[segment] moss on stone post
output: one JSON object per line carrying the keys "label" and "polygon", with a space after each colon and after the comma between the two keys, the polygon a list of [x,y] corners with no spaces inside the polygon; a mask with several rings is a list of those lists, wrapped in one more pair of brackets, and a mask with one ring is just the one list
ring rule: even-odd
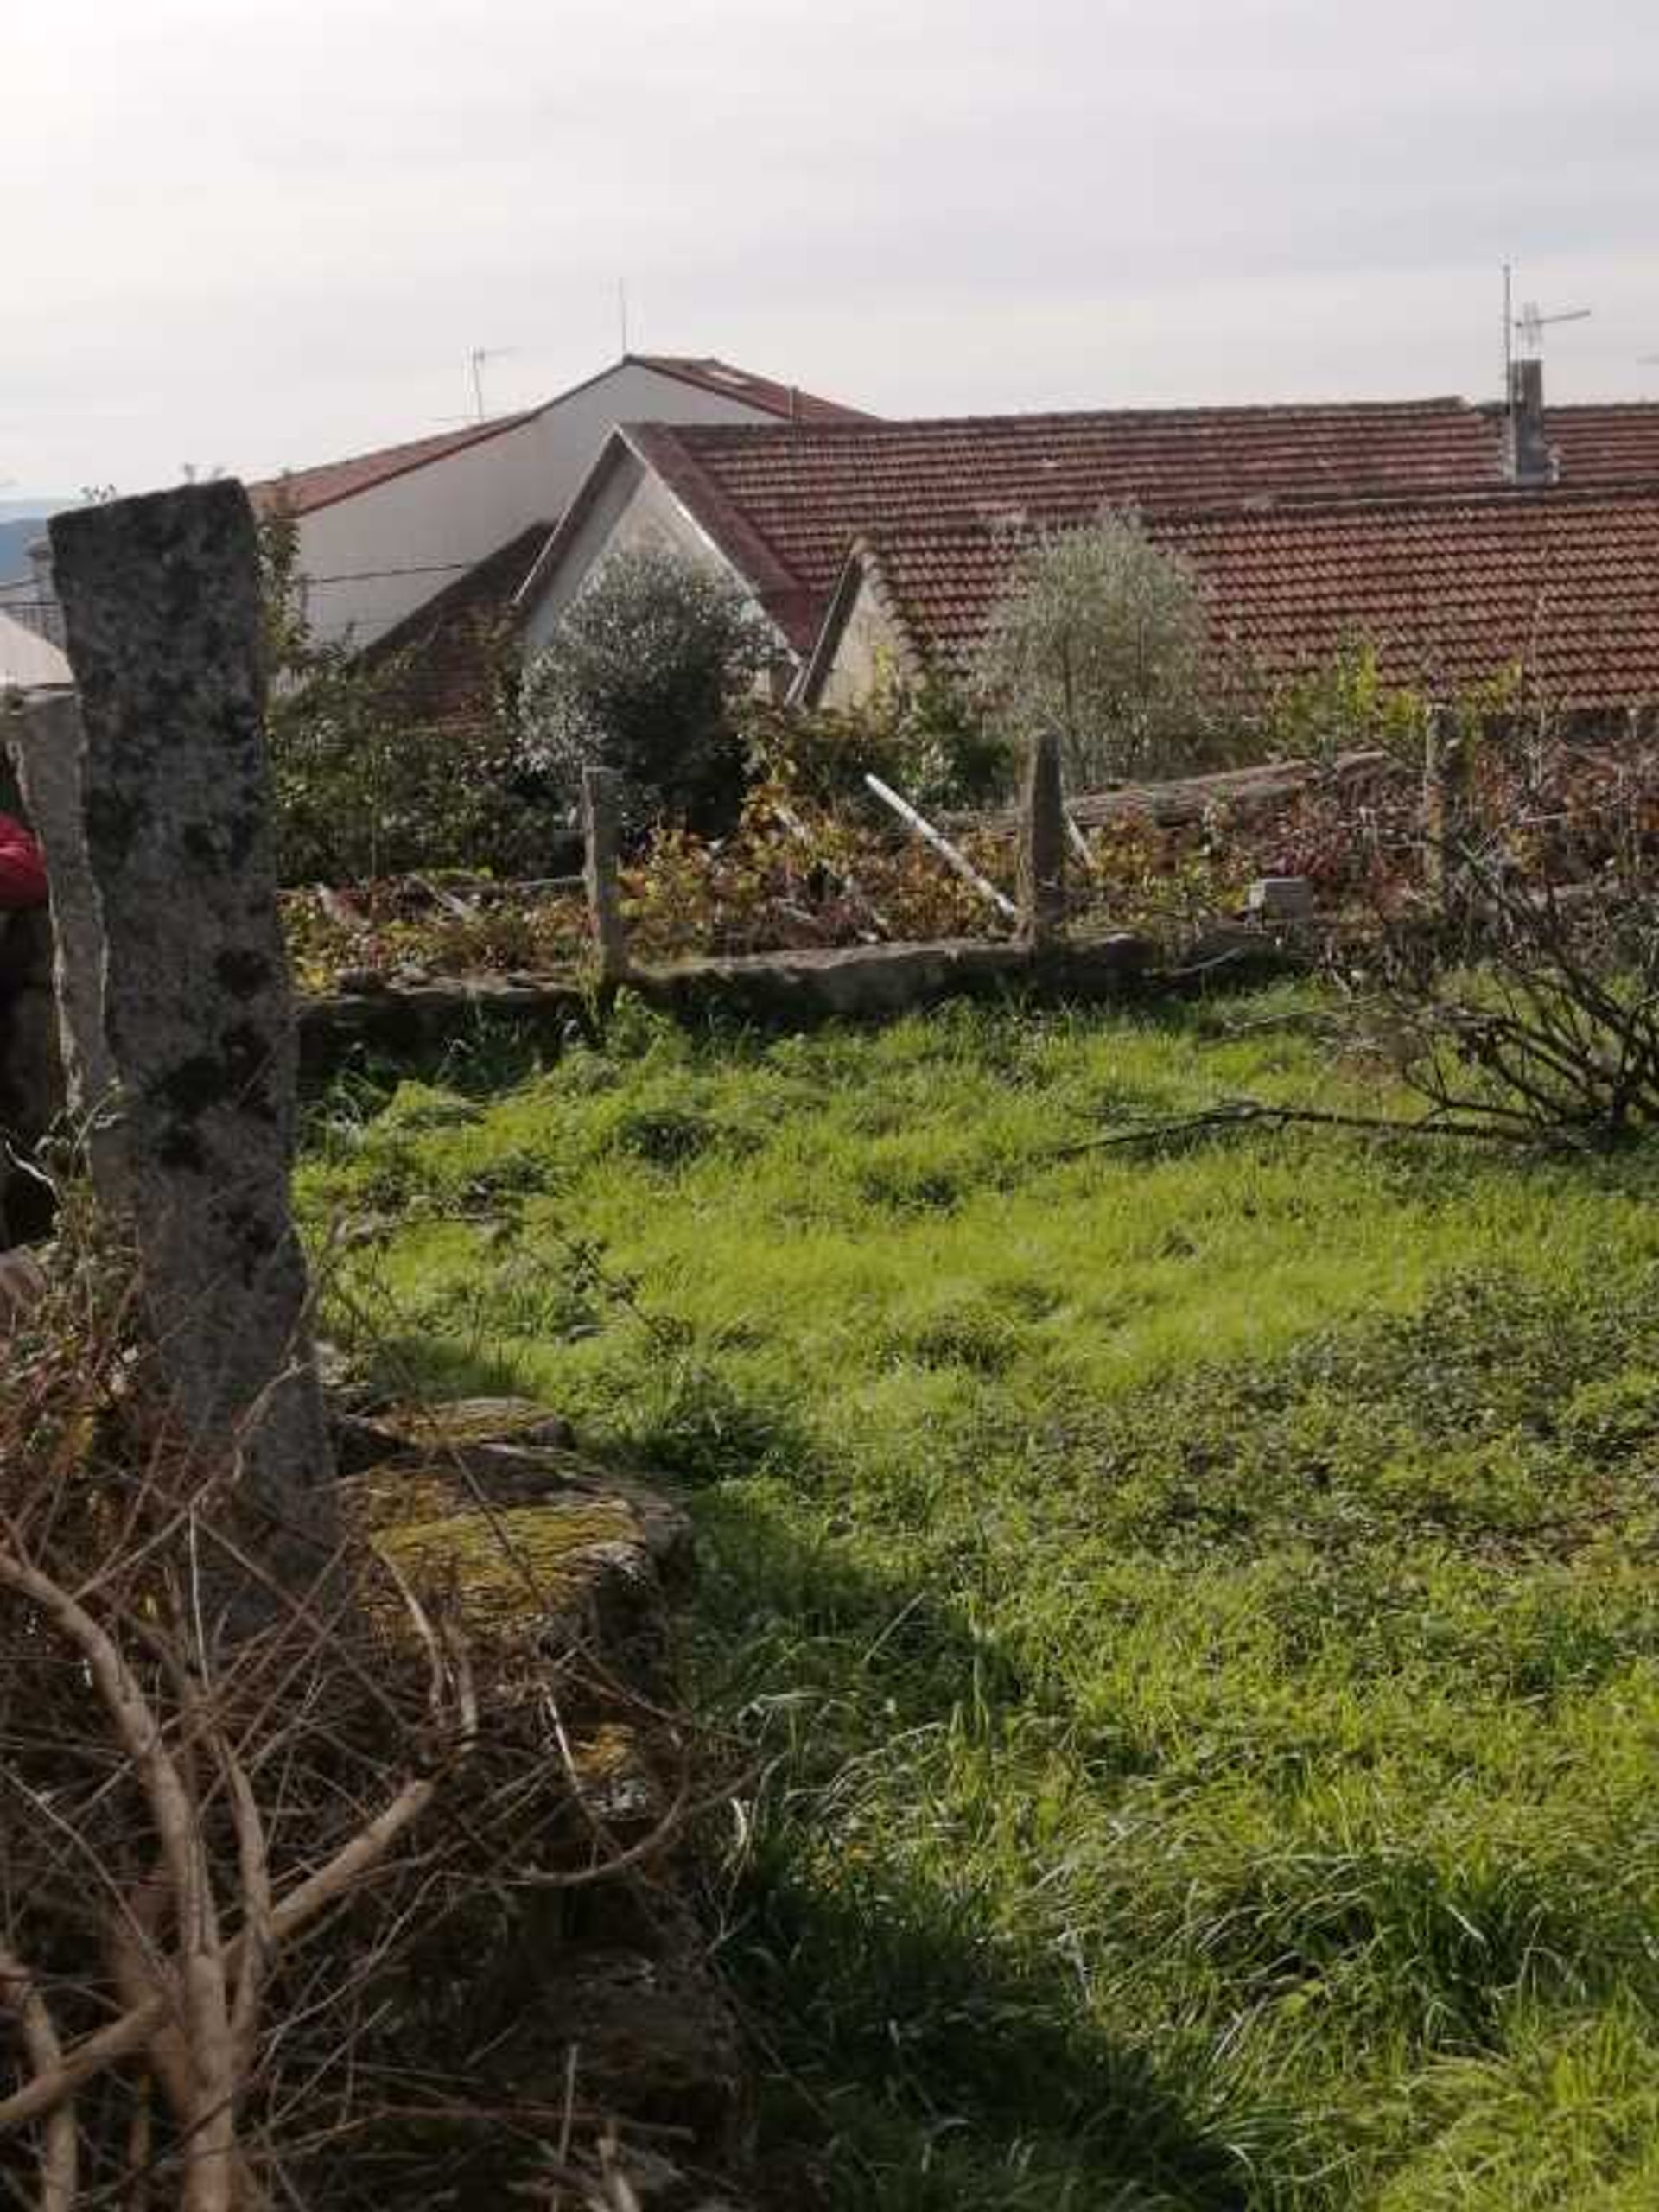
{"label": "moss on stone post", "polygon": [[80,706],[79,842],[43,821],[49,874],[101,934],[103,1046],[117,1109],[111,1141],[92,1154],[99,1194],[130,1220],[157,1361],[181,1425],[208,1463],[234,1456],[264,1566],[288,1582],[308,1581],[334,1551],[337,1528],[331,1452],[310,1329],[307,1271],[290,1211],[289,1179],[296,1119],[296,1037],[278,900],[264,721],[260,585],[254,518],[241,486],[225,481],[70,512],[51,524],[54,564]]}

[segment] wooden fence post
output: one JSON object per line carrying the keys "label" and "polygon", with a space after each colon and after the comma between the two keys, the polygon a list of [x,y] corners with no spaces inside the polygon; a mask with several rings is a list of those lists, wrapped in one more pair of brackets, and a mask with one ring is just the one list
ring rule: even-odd
{"label": "wooden fence post", "polygon": [[600,978],[606,984],[625,980],[629,968],[626,927],[622,913],[617,869],[620,819],[621,779],[615,771],[589,765],[582,771],[582,824],[585,848],[584,878]]}
{"label": "wooden fence post", "polygon": [[1422,817],[1424,884],[1429,903],[1438,913],[1446,914],[1452,902],[1459,842],[1467,829],[1462,788],[1464,763],[1459,739],[1448,732],[1444,709],[1432,709],[1426,730]]}
{"label": "wooden fence post", "polygon": [[1020,881],[1023,932],[1032,951],[1039,953],[1053,948],[1064,937],[1065,920],[1065,860],[1068,827],[1064,798],[1060,742],[1056,734],[1046,730],[1033,738],[1028,752],[1022,811]]}

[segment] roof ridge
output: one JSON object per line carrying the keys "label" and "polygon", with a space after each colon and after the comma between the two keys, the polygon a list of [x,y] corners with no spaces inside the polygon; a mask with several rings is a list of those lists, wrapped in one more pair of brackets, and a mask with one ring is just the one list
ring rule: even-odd
{"label": "roof ridge", "polygon": [[868,435],[883,440],[911,431],[1064,423],[1182,424],[1194,421],[1292,420],[1306,418],[1452,415],[1470,417],[1484,412],[1486,405],[1454,394],[1417,399],[1269,402],[1122,408],[1086,408],[906,416],[870,416],[842,420],[810,420],[791,425],[768,423],[701,423],[674,426],[692,432],[701,442],[727,438],[771,439],[789,429],[833,440]]}
{"label": "roof ridge", "polygon": [[[1659,499],[1659,471],[1650,475],[1613,481],[1517,485],[1507,483],[1450,485],[1431,481],[1375,490],[1293,490],[1245,494],[1223,500],[1159,505],[1150,518],[1156,524],[1321,514],[1338,516],[1411,510],[1441,512],[1459,507],[1530,508],[1637,504]],[[852,542],[880,554],[888,540],[921,541],[931,537],[993,537],[1025,527],[1062,531],[1088,526],[1085,519],[1037,518],[1011,506],[1005,513],[956,512],[909,521],[901,516],[858,531]],[[1144,512],[1136,502],[1103,500],[1096,512],[1137,516]]]}

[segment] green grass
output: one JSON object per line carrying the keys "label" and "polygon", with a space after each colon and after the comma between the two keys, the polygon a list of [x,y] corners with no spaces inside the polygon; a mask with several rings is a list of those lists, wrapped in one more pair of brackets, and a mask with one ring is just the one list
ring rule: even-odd
{"label": "green grass", "polygon": [[359,1098],[319,1114],[302,1185],[321,1240],[335,1230],[341,1287],[383,1348],[447,1385],[525,1389],[567,1410],[602,1452],[666,1470],[693,1500],[706,1559],[691,1651],[699,1691],[751,1744],[760,1775],[721,1886],[723,1954],[765,2054],[765,2139],[778,2201],[865,2212],[1297,2208],[1297,2212],[1634,2212],[1659,2200],[1659,1160],[1543,1161],[1496,1150],[1255,1129],[1143,1150],[1077,1151],[1091,1134],[1236,1096],[1387,1109],[1362,1071],[1335,1064],[1292,993],[1145,1019],[955,1010],[873,1033],[693,1040],[628,1012],[607,1044],[493,1097],[408,1085],[372,1116]]}

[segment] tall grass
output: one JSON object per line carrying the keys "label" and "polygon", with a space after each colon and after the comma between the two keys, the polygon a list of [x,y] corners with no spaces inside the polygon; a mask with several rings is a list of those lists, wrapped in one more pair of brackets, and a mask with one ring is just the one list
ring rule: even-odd
{"label": "tall grass", "polygon": [[703,1694],[749,1732],[763,1777],[721,1873],[725,1960],[746,1996],[767,2079],[765,2139],[783,2201],[912,2212],[926,2208],[1630,2208],[1656,2200],[1659,1851],[1650,1772],[1659,1728],[1659,1221],[1651,1158],[1576,1163],[1258,1128],[1145,1155],[1076,1150],[1092,1132],[1236,1096],[1376,1107],[1370,1074],[1331,1058],[1312,1001],[1281,992],[1156,1019],[956,1010],[874,1033],[690,1039],[626,1012],[607,1041],[488,1102],[406,1085],[380,1109],[323,1116],[304,1182],[316,1220],[350,1223],[357,1297],[395,1300],[410,1348],[448,1383],[507,1385],[552,1399],[601,1451],[663,1469],[695,1497],[707,1563],[692,1654]]}

